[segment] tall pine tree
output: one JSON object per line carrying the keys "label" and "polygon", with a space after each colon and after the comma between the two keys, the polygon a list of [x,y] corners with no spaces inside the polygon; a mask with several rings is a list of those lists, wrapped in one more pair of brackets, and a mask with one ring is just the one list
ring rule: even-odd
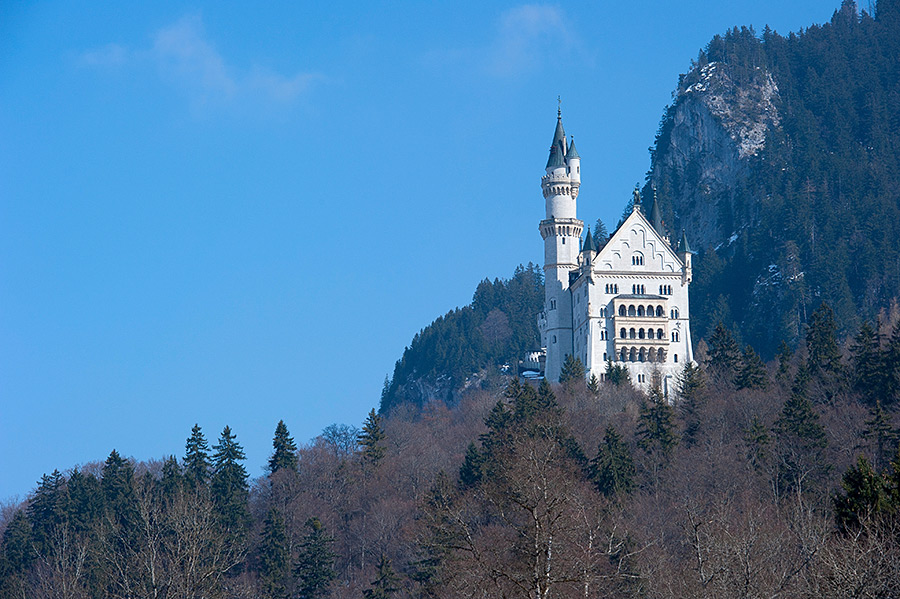
{"label": "tall pine tree", "polygon": [[300,545],[300,551],[294,572],[296,579],[296,598],[301,599],[316,599],[328,596],[330,584],[337,577],[334,567],[336,556],[332,549],[333,538],[328,535],[318,518],[309,518],[305,524],[309,531]]}
{"label": "tall pine tree", "polygon": [[186,450],[183,462],[184,466],[184,478],[191,487],[205,486],[209,481],[211,466],[209,455],[209,446],[205,438],[199,425],[195,424],[192,429],[190,437],[186,441]]}
{"label": "tall pine tree", "polygon": [[298,466],[297,447],[289,433],[284,421],[281,419],[276,427],[273,443],[274,452],[269,461],[268,468],[272,475],[283,469],[296,471]]}
{"label": "tall pine tree", "polygon": [[225,426],[217,444],[213,448],[213,461],[211,483],[212,497],[218,508],[220,517],[224,526],[232,530],[239,530],[245,528],[250,520],[248,502],[249,496],[247,471],[241,463],[246,459],[246,455],[229,426]]}

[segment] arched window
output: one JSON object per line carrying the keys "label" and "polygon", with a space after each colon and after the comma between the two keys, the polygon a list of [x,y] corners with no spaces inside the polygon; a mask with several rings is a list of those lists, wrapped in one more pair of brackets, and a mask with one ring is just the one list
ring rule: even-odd
{"label": "arched window", "polygon": [[673,342],[677,342],[679,339],[678,331],[673,331],[672,334],[672,340]]}
{"label": "arched window", "polygon": [[637,309],[637,316],[642,317],[645,315],[644,307],[642,306],[638,306]]}
{"label": "arched window", "polygon": [[663,317],[664,315],[664,311],[662,306],[657,306],[656,309],[656,316],[659,317]]}
{"label": "arched window", "polygon": [[645,329],[641,328],[638,332],[638,338],[640,339],[644,339],[645,337]]}
{"label": "arched window", "polygon": [[629,354],[629,361],[634,362],[636,361],[636,352],[635,348],[631,348]]}
{"label": "arched window", "polygon": [[654,348],[650,348],[648,352],[648,362],[652,362],[656,361],[656,349]]}
{"label": "arched window", "polygon": [[644,259],[643,255],[639,253],[635,253],[632,257],[632,264],[635,265],[643,265],[644,263]]}
{"label": "arched window", "polygon": [[556,309],[556,301],[555,299],[551,299],[550,302],[550,309],[552,310]]}
{"label": "arched window", "polygon": [[652,328],[647,330],[647,338],[649,339],[653,339],[654,337],[654,331]]}
{"label": "arched window", "polygon": [[627,333],[625,328],[621,328],[620,331],[620,338],[624,339],[627,338]]}
{"label": "arched window", "polygon": [[647,316],[648,316],[652,317],[654,314],[654,308],[652,305],[648,305],[646,310]]}
{"label": "arched window", "polygon": [[620,361],[625,362],[627,358],[627,352],[625,348],[622,348],[620,352]]}
{"label": "arched window", "polygon": [[671,319],[677,319],[679,315],[678,308],[674,308],[670,310],[670,315]]}
{"label": "arched window", "polygon": [[628,310],[628,316],[635,316],[636,314],[636,310],[634,305],[629,305]]}
{"label": "arched window", "polygon": [[620,305],[618,313],[619,313],[619,316],[626,316],[626,308],[624,305]]}
{"label": "arched window", "polygon": [[661,329],[657,329],[657,339],[661,339],[660,340],[664,339],[664,334],[663,329],[659,328]]}
{"label": "arched window", "polygon": [[618,286],[619,285],[615,284],[613,293],[618,294]]}
{"label": "arched window", "polygon": [[646,358],[645,349],[641,348],[639,353],[638,355],[638,359],[640,362],[644,362]]}
{"label": "arched window", "polygon": [[[608,359],[608,355],[607,352],[604,352],[603,356],[603,360],[605,363]],[[601,375],[601,380],[603,380],[603,375]]]}
{"label": "arched window", "polygon": [[552,341],[554,344],[557,343],[557,339],[556,335],[553,335],[552,340]]}
{"label": "arched window", "polygon": [[678,355],[676,354],[673,355],[674,361],[676,364],[678,361]]}
{"label": "arched window", "polygon": [[640,285],[640,294],[645,294],[645,287],[644,285]]}
{"label": "arched window", "polygon": [[630,328],[632,329],[629,329],[629,338],[631,339],[635,339],[636,337],[636,331],[634,328]]}

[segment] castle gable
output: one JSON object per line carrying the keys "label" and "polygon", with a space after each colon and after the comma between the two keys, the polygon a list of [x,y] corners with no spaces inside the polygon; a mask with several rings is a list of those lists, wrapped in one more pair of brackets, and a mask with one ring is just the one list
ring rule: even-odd
{"label": "castle gable", "polygon": [[603,247],[594,261],[594,271],[602,272],[641,271],[659,273],[680,273],[684,265],[667,242],[657,232],[639,210],[634,210]]}

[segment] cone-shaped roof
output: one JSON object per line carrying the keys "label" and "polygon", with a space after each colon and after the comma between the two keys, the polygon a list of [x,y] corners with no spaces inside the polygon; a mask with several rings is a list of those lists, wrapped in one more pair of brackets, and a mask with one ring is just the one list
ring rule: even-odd
{"label": "cone-shaped roof", "polygon": [[552,168],[565,166],[566,148],[566,135],[561,120],[561,114],[558,114],[557,123],[546,168]]}
{"label": "cone-shaped roof", "polygon": [[684,229],[682,231],[682,236],[680,240],[676,251],[679,253],[693,253],[689,245]]}
{"label": "cone-shaped roof", "polygon": [[597,252],[597,248],[592,236],[589,228],[588,227],[585,239],[583,243],[581,251],[584,252],[588,251]]}
{"label": "cone-shaped roof", "polygon": [[571,159],[581,159],[575,147],[574,136],[569,145],[568,150],[565,157],[567,161]]}

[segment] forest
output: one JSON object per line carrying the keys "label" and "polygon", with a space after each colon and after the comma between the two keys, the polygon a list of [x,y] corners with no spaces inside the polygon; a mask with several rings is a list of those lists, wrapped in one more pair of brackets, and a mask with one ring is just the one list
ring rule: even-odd
{"label": "forest", "polygon": [[[797,346],[812,310],[824,299],[834,308],[842,335],[851,335],[900,294],[900,70],[900,1],[877,0],[874,15],[860,10],[853,0],[845,0],[828,23],[783,36],[767,27],[760,34],[749,27],[734,28],[713,38],[679,82],[679,90],[693,83],[707,64],[723,65],[737,87],[757,85],[763,73],[769,73],[777,86],[776,104],[781,124],[768,130],[762,151],[747,160],[746,171],[725,196],[691,209],[711,212],[723,234],[721,247],[698,247],[692,296],[692,326],[697,337],[706,336],[721,319],[768,358],[774,356],[782,339]],[[688,167],[684,172],[665,171],[658,182],[660,206],[673,231],[681,230],[681,216],[672,209],[672,189],[684,183],[689,187],[699,174]],[[680,96],[664,113],[651,154],[652,166],[664,162]],[[644,192],[652,193],[649,181]]]}
{"label": "forest", "polygon": [[795,352],[785,347],[768,365],[721,324],[698,349],[698,365],[686,365],[678,397],[642,393],[631,387],[626,369],[603,381],[584,379],[582,366],[571,360],[561,383],[533,385],[499,373],[491,385],[464,390],[454,407],[440,401],[398,406],[383,416],[373,410],[361,427],[333,424],[307,445],[297,446],[283,421],[276,425],[267,475],[251,481],[242,465],[244,455],[235,432],[226,427],[211,446],[199,425],[190,430],[182,456],[138,463],[112,451],[104,462],[44,475],[29,500],[1,512],[0,597],[370,597],[895,597],[900,591],[900,309],[884,313],[846,343],[839,343],[833,310],[823,303],[812,314],[803,345]]}

